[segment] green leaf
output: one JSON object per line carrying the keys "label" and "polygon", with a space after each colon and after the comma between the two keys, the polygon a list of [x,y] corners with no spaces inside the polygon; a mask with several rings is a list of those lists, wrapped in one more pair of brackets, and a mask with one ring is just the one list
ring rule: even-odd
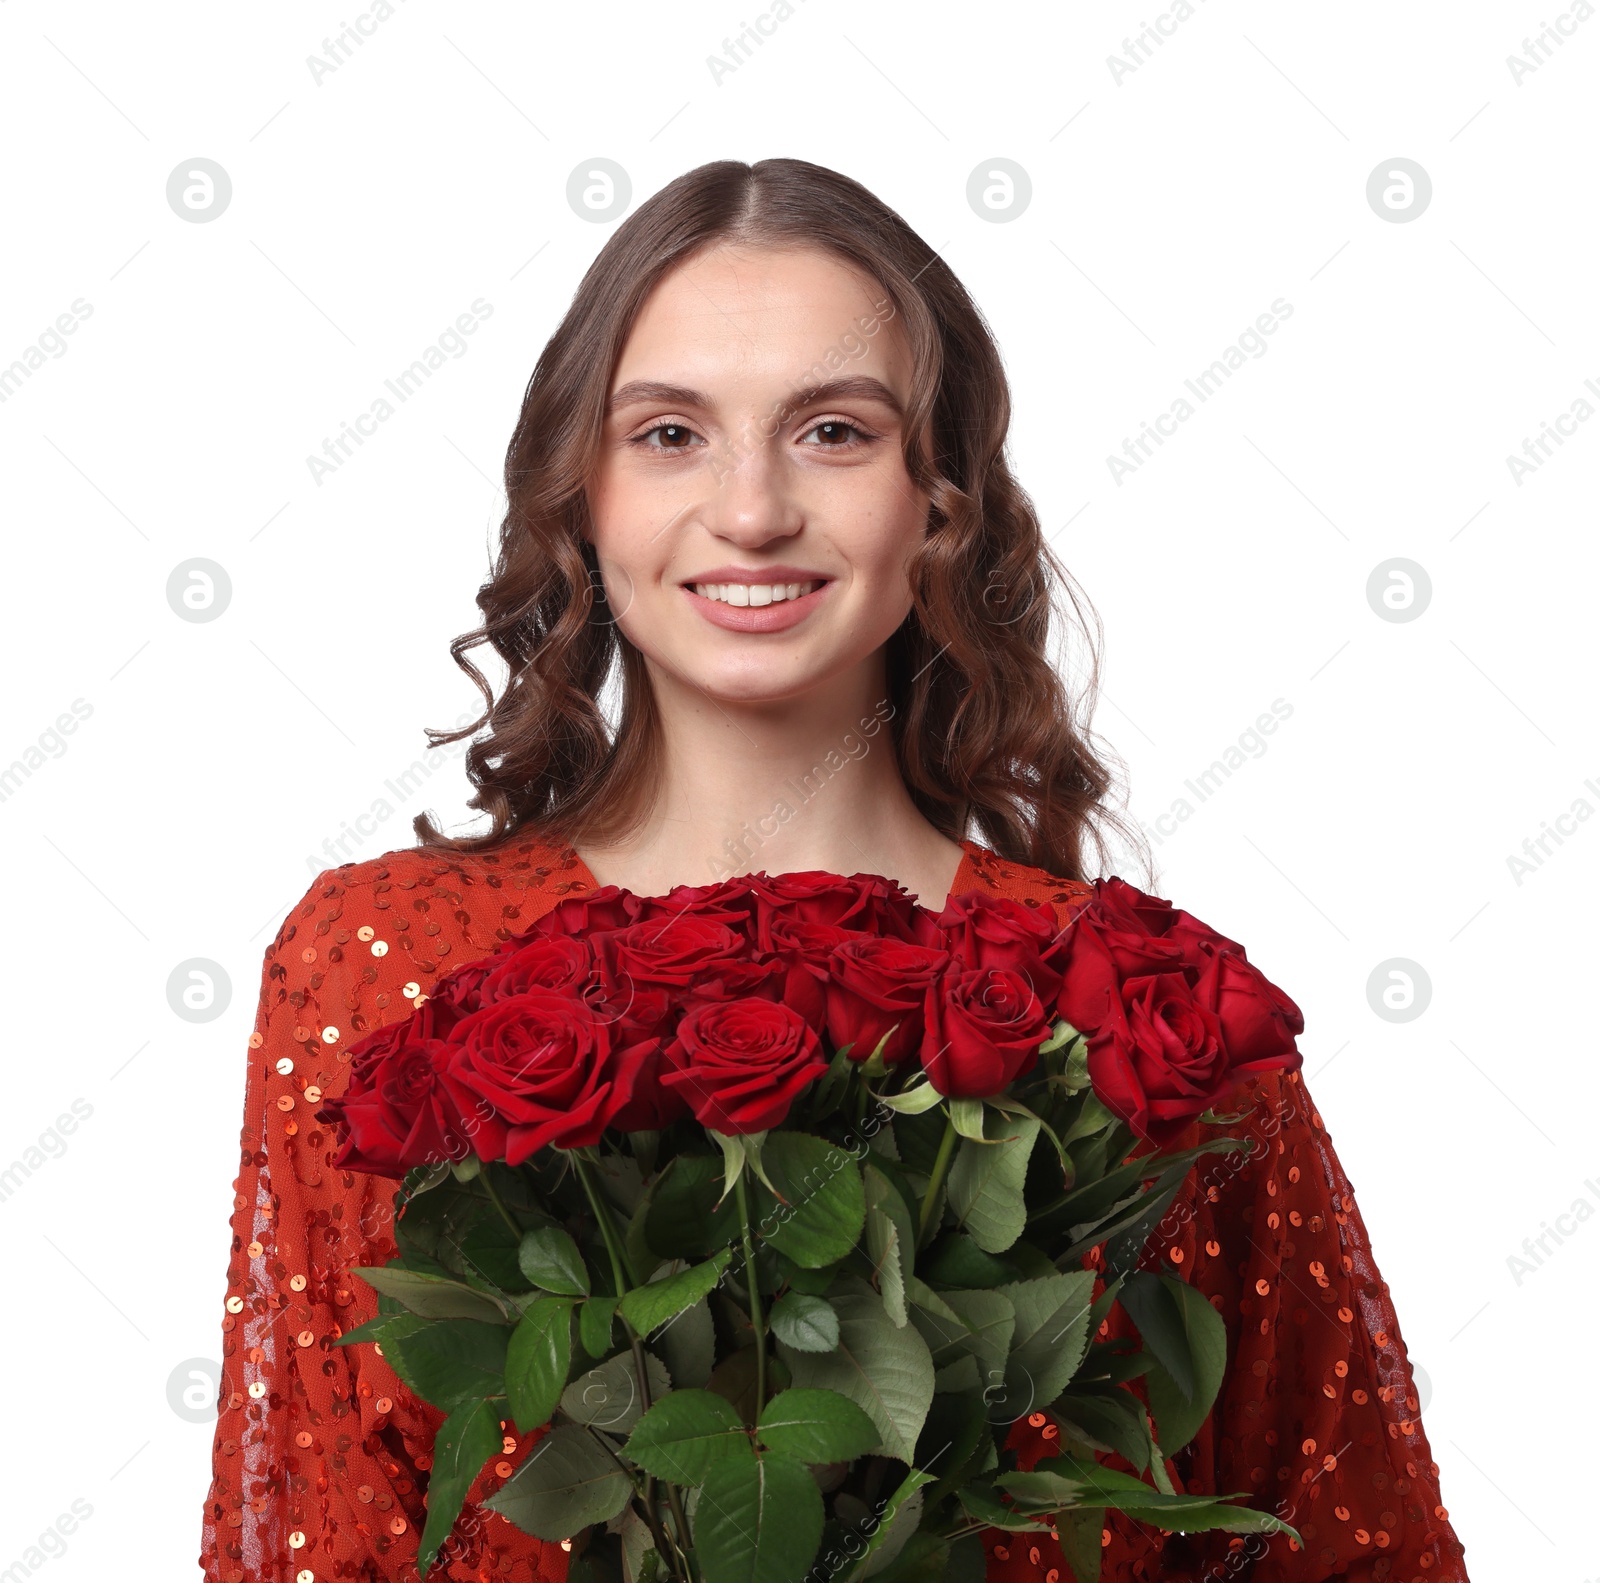
{"label": "green leaf", "polygon": [[525,1312],[511,1338],[505,1361],[505,1380],[509,1411],[520,1433],[526,1434],[548,1422],[561,1398],[571,1366],[571,1302],[566,1299],[549,1297],[536,1300]]}
{"label": "green leaf", "polygon": [[846,1292],[835,1299],[841,1334],[839,1348],[828,1354],[806,1353],[779,1343],[780,1353],[789,1366],[794,1386],[831,1389],[857,1403],[877,1425],[882,1452],[911,1464],[917,1437],[934,1394],[934,1366],[926,1343],[913,1326],[895,1327],[875,1293],[859,1282],[860,1290]]}
{"label": "green leaf", "polygon": [[951,1123],[960,1136],[981,1142],[985,1141],[984,1120],[984,1107],[982,1099],[952,1098],[949,1102],[949,1115]]}
{"label": "green leaf", "polygon": [[357,1267],[352,1271],[377,1291],[394,1298],[412,1312],[433,1319],[474,1319],[494,1323],[506,1323],[510,1317],[503,1305],[491,1297],[455,1280],[391,1265],[383,1267]]}
{"label": "green leaf", "polygon": [[966,1513],[975,1522],[1013,1532],[1047,1532],[1051,1525],[1001,1502],[992,1488],[980,1483],[973,1483],[962,1487],[958,1493],[959,1502]]}
{"label": "green leaf", "polygon": [[523,1531],[552,1543],[567,1539],[594,1524],[606,1522],[618,1514],[630,1499],[634,1487],[615,1461],[584,1428],[561,1424],[544,1437],[501,1490],[482,1504],[502,1515]]}
{"label": "green leaf", "polygon": [[1102,1563],[1102,1530],[1104,1526],[1104,1513],[1093,1507],[1060,1513],[1056,1522],[1059,1543],[1076,1583],[1099,1583]]}
{"label": "green leaf", "polygon": [[983,1386],[997,1385],[1003,1380],[1016,1324],[1015,1307],[1002,1290],[950,1291],[940,1295],[940,1311],[920,1304],[914,1312],[916,1325],[930,1346],[936,1367],[943,1368],[963,1354],[972,1356],[978,1363]]}
{"label": "green leaf", "polygon": [[657,1478],[684,1485],[699,1486],[718,1462],[731,1458],[754,1462],[755,1455],[750,1435],[733,1406],[721,1396],[704,1389],[672,1390],[641,1417],[628,1438],[625,1450],[640,1467]]}
{"label": "green leaf", "polygon": [[702,1298],[671,1320],[650,1338],[649,1347],[664,1363],[676,1387],[702,1387],[707,1384],[715,1364],[715,1326],[707,1301]]}
{"label": "green leaf", "polygon": [[1020,1416],[1055,1399],[1073,1378],[1083,1357],[1088,1338],[1088,1321],[1095,1275],[1091,1270],[1032,1279],[999,1288],[1013,1303],[1016,1313],[1016,1329],[1006,1371],[1005,1392],[1006,1410]]}
{"label": "green leaf", "polygon": [[994,1143],[980,1143],[964,1138],[950,1172],[948,1184],[949,1203],[961,1223],[982,1249],[995,1254],[1004,1252],[1021,1236],[1028,1218],[1023,1193],[1029,1160],[1041,1126],[1037,1117],[1022,1117],[1001,1123],[1014,1136]]}
{"label": "green leaf", "polygon": [[1227,1336],[1225,1322],[1202,1294],[1189,1284],[1170,1277],[1160,1278],[1176,1315],[1176,1321],[1191,1367],[1193,1390],[1186,1393],[1160,1355],[1146,1377],[1146,1390],[1156,1424],[1159,1443],[1165,1455],[1172,1456],[1191,1441],[1211,1412],[1227,1368]]}
{"label": "green leaf", "polygon": [[797,1351],[817,1353],[831,1352],[838,1346],[840,1335],[838,1316],[826,1299],[791,1290],[777,1301],[768,1317],[770,1329],[778,1339]]}
{"label": "green leaf", "polygon": [[873,1267],[873,1280],[879,1291],[886,1310],[898,1327],[908,1323],[906,1283],[914,1261],[915,1233],[911,1216],[899,1191],[881,1170],[869,1163],[863,1173],[867,1205],[865,1227],[866,1250]]}
{"label": "green leaf", "polygon": [[[643,1415],[645,1407],[631,1352],[623,1352],[576,1377],[560,1396],[560,1407],[569,1418],[619,1436],[627,1434]],[[647,1352],[646,1362],[651,1402],[664,1396],[672,1387],[665,1368],[657,1358]]]}
{"label": "green leaf", "polygon": [[1128,1512],[1146,1523],[1179,1532],[1218,1530],[1231,1532],[1284,1533],[1299,1538],[1295,1531],[1272,1514],[1228,1503],[1248,1496],[1167,1495],[1126,1474],[1075,1458],[1061,1457],[1039,1463],[1033,1471],[1004,1474],[995,1482],[1012,1494],[1019,1505],[1043,1511],[1074,1507],[1109,1507]]}
{"label": "green leaf", "polygon": [[738,1206],[732,1197],[722,1197],[723,1172],[721,1159],[703,1155],[677,1155],[657,1178],[646,1202],[643,1235],[650,1249],[662,1258],[705,1258],[731,1243],[739,1234]]}
{"label": "green leaf", "polygon": [[867,1454],[878,1444],[879,1432],[872,1419],[853,1401],[830,1389],[794,1388],[777,1393],[767,1404],[758,1420],[757,1435],[767,1449],[809,1464],[849,1461]]}
{"label": "green leaf", "polygon": [[505,1223],[497,1217],[485,1219],[469,1227],[456,1245],[464,1273],[473,1284],[508,1292],[526,1291],[529,1285],[518,1265],[518,1244]]}
{"label": "green leaf", "polygon": [[[1127,1276],[1119,1301],[1137,1327],[1144,1342],[1175,1384],[1185,1401],[1195,1399],[1197,1385],[1191,1344],[1190,1323],[1199,1322],[1191,1307],[1180,1307],[1181,1298],[1162,1277],[1149,1272],[1136,1271]],[[1183,1283],[1176,1283],[1179,1292],[1193,1292],[1192,1288]],[[1201,1306],[1209,1307],[1202,1297]]]}
{"label": "green leaf", "polygon": [[717,1463],[708,1473],[692,1521],[695,1552],[705,1583],[794,1583],[810,1566],[823,1531],[824,1512],[821,1492],[808,1469],[800,1462],[771,1454],[749,1461],[729,1459]]}
{"label": "green leaf", "polygon": [[614,1317],[620,1298],[611,1295],[588,1298],[579,1308],[579,1342],[586,1354],[596,1360],[602,1359],[610,1352]]}
{"label": "green leaf", "polygon": [[819,1268],[842,1259],[853,1250],[864,1228],[865,1198],[861,1173],[851,1152],[810,1134],[778,1131],[769,1136],[762,1157],[781,1202],[764,1187],[758,1193],[759,1212],[757,1234],[803,1267]]}
{"label": "green leaf", "polygon": [[932,1475],[912,1467],[890,1497],[857,1565],[845,1575],[850,1583],[878,1576],[890,1567],[916,1531],[921,1518],[923,1506],[923,1487],[934,1482]]}
{"label": "green leaf", "polygon": [[477,1401],[504,1396],[507,1347],[512,1332],[503,1325],[471,1320],[441,1320],[431,1322],[407,1335],[394,1337],[386,1346],[385,1357],[398,1353],[404,1367],[401,1373],[418,1395],[449,1414]]}
{"label": "green leaf", "polygon": [[942,1102],[944,1096],[924,1079],[896,1094],[881,1094],[874,1092],[873,1098],[889,1109],[901,1114],[913,1115],[920,1114],[931,1109]]}
{"label": "green leaf", "polygon": [[621,1300],[621,1309],[624,1316],[641,1336],[648,1335],[709,1294],[718,1284],[731,1259],[731,1249],[725,1248],[710,1260],[630,1290]]}
{"label": "green leaf", "polygon": [[559,1295],[586,1296],[590,1293],[589,1276],[577,1244],[568,1232],[558,1226],[533,1228],[522,1237],[517,1256],[521,1272],[533,1286]]}
{"label": "green leaf", "polygon": [[502,1448],[499,1412],[491,1401],[479,1401],[462,1406],[451,1414],[441,1426],[435,1439],[426,1499],[427,1513],[418,1556],[418,1574],[425,1577],[459,1514],[471,1484],[487,1460]]}
{"label": "green leaf", "polygon": [[388,1347],[393,1339],[410,1334],[434,1322],[408,1311],[397,1313],[383,1313],[339,1337],[335,1345],[342,1346],[365,1342],[376,1342]]}
{"label": "green leaf", "polygon": [[943,1287],[992,1288],[1015,1280],[1018,1272],[1012,1264],[982,1250],[970,1236],[963,1232],[953,1231],[942,1237],[923,1253],[919,1268],[924,1276]]}
{"label": "green leaf", "polygon": [[1039,1052],[1042,1056],[1062,1047],[1080,1035],[1074,1027],[1064,1019],[1057,1019],[1054,1023],[1050,1034],[1040,1045]]}
{"label": "green leaf", "polygon": [[1136,1470],[1142,1471],[1149,1465],[1150,1451],[1144,1404],[1130,1392],[1116,1387],[1076,1384],[1053,1402],[1053,1411],[1097,1450],[1120,1453]]}

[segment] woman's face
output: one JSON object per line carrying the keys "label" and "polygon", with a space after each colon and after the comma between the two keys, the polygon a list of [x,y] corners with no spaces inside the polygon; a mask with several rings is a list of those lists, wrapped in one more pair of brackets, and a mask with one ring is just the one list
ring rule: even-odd
{"label": "woman's face", "polygon": [[902,413],[910,394],[911,359],[890,301],[873,282],[822,250],[718,246],[690,259],[663,278],[645,302],[618,364],[590,496],[593,539],[610,609],[626,637],[658,668],[716,699],[751,703],[794,697],[867,663],[900,624],[911,605],[906,565],[926,526],[929,498],[914,489],[902,459]]}

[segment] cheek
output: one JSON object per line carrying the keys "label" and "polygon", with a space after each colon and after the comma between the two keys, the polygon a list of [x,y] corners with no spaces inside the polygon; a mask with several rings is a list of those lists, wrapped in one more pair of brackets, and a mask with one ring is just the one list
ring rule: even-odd
{"label": "cheek", "polygon": [[841,471],[836,480],[828,480],[817,502],[819,520],[827,525],[828,532],[857,573],[867,577],[880,587],[904,583],[906,566],[924,537],[928,512],[927,500],[917,494],[898,457],[893,464]]}

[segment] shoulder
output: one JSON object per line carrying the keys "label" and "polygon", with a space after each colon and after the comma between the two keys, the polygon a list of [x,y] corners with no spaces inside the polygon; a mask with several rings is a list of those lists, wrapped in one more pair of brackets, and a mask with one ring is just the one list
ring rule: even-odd
{"label": "shoulder", "polygon": [[337,946],[350,945],[349,931],[357,931],[368,944],[381,935],[438,935],[447,928],[453,940],[464,934],[480,939],[486,953],[501,939],[525,929],[564,895],[586,883],[577,877],[579,860],[568,844],[545,837],[529,834],[511,837],[490,850],[467,853],[432,847],[404,848],[320,871],[287,914],[268,953],[269,960],[297,942],[310,951],[321,937],[334,935]]}
{"label": "shoulder", "polygon": [[1062,915],[1076,910],[1092,892],[1093,888],[1088,882],[1060,877],[1044,869],[1004,858],[975,842],[969,840],[962,843],[966,849],[971,869],[984,888],[995,894],[1033,906],[1051,905]]}

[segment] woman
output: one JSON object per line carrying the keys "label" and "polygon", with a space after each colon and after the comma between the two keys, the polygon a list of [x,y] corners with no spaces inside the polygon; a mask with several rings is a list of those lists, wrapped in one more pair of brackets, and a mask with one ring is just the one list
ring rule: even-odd
{"label": "woman", "polygon": [[[350,1043],[409,1011],[439,975],[525,929],[562,897],[614,883],[645,895],[759,869],[883,873],[931,906],[976,886],[1070,914],[1106,813],[1108,780],[1046,655],[1054,561],[1003,455],[1010,404],[999,357],[980,315],[947,267],[899,218],[853,181],[797,160],[707,164],[646,202],[601,251],[535,369],[507,459],[508,508],[497,567],[478,597],[485,622],[453,647],[489,706],[466,758],[487,833],[449,840],[420,816],[421,847],[321,874],[268,949],[250,1068],[226,1310],[224,1383],[201,1563],[212,1580],[412,1578],[437,1413],[408,1392],[371,1349],[333,1345],[373,1311],[372,1293],[347,1270],[389,1259],[392,1182],[334,1169],[317,1104],[343,1088]],[[1258,1147],[1201,1163],[1145,1253],[1189,1275],[1227,1319],[1230,1367],[1211,1420],[1169,1466],[1179,1489],[1245,1493],[1299,1529],[1303,1548],[1282,1539],[1162,1536],[1114,1516],[1104,1533],[1104,1578],[1465,1579],[1460,1548],[1443,1507],[1396,1321],[1343,1173],[1299,1074],[1264,1076],[1240,1097]],[[563,1578],[566,1557],[480,1508],[526,1451],[511,1435],[470,1496],[435,1578]],[[1071,1575],[1050,1537],[989,1534],[989,1577],[1062,1580]],[[498,697],[466,653],[487,641],[509,668]],[[616,660],[621,690],[601,699]]]}

